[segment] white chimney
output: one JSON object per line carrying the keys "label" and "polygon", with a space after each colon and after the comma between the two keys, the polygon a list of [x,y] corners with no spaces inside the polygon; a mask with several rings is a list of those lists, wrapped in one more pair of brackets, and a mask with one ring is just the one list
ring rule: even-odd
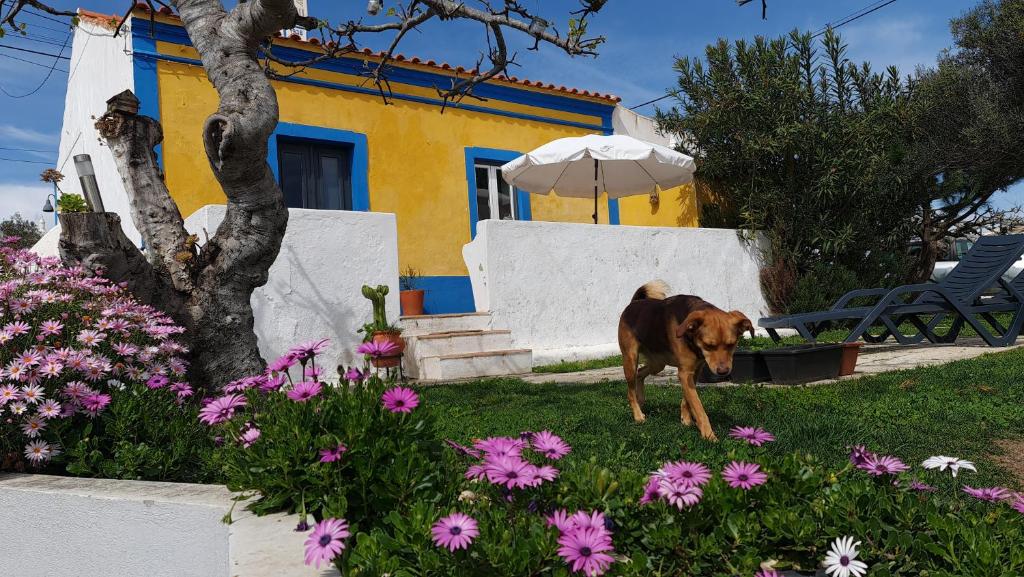
{"label": "white chimney", "polygon": [[[283,37],[288,38],[294,35],[299,35],[303,41],[307,39],[307,31],[301,27],[297,26],[294,28],[281,31]],[[308,9],[307,0],[294,0],[295,6],[299,16],[309,16]]]}

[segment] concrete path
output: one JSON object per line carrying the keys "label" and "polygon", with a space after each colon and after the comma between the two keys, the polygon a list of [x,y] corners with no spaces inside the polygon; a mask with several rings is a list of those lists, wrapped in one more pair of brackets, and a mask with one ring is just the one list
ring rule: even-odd
{"label": "concrete path", "polygon": [[[1024,340],[1011,347],[1001,348],[988,347],[981,339],[976,340],[963,340],[955,344],[939,345],[934,344],[906,346],[892,344],[866,345],[861,348],[855,375],[808,384],[820,384],[855,378],[866,375],[890,371],[943,364],[954,361],[973,358],[985,354],[1001,352],[1024,346]],[[569,373],[539,373],[524,375],[520,378],[526,381],[536,383],[598,383],[612,381],[620,381],[624,379],[621,366]],[[674,385],[678,383],[676,369],[669,367],[661,373],[647,378],[646,384],[669,384]],[[703,384],[701,386],[733,386],[732,382],[731,383]],[[762,386],[793,386],[766,383]]]}

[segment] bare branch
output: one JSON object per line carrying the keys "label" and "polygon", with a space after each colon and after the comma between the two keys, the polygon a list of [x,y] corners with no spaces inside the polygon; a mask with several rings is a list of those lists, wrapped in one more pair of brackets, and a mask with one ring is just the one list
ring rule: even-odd
{"label": "bare branch", "polygon": [[[31,7],[54,16],[63,17],[75,17],[78,12],[57,9],[37,0],[13,0],[11,7],[6,14],[0,20],[0,29],[5,25],[10,27],[14,30],[20,31],[15,19],[25,7]],[[1,9],[6,2],[0,2]]]}

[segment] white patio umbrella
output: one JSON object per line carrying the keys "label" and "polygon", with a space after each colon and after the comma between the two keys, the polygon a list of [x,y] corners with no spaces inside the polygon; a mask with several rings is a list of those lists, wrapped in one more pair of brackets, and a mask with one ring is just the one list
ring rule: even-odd
{"label": "white patio umbrella", "polygon": [[552,191],[561,196],[584,198],[594,197],[594,222],[597,223],[597,201],[599,192],[604,191],[611,198],[653,193],[658,188],[670,188],[691,182],[696,167],[693,158],[664,146],[623,135],[588,135],[555,140],[509,162],[501,167],[503,177],[509,184],[532,193],[547,194]]}

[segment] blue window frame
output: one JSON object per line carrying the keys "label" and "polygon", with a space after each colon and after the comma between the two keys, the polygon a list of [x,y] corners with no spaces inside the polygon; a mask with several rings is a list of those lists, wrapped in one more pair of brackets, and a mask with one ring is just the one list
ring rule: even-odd
{"label": "blue window frame", "polygon": [[478,221],[490,218],[497,218],[521,220],[532,220],[529,192],[509,188],[501,179],[498,167],[520,156],[520,152],[496,149],[469,147],[465,149],[471,237],[475,239]]}
{"label": "blue window frame", "polygon": [[[308,149],[322,156],[332,156],[325,151],[345,151],[339,157],[351,164],[347,167],[349,176],[346,184],[350,187],[351,193],[347,195],[343,207],[355,211],[370,211],[368,184],[368,148],[366,135],[350,131],[287,123],[279,123],[268,144],[268,161],[278,182],[282,183],[282,164],[280,155],[282,151],[295,150],[297,145],[309,145]],[[319,190],[320,185],[315,183],[311,188]]]}

